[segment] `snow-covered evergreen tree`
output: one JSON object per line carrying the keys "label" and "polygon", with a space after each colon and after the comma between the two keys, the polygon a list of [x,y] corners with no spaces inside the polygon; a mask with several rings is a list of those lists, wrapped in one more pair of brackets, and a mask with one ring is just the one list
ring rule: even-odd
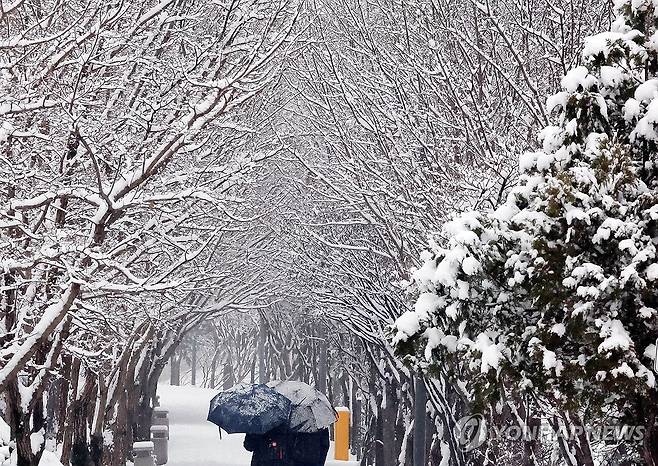
{"label": "snow-covered evergreen tree", "polygon": [[542,151],[524,154],[518,163],[522,176],[504,204],[494,211],[465,213],[445,225],[442,237],[433,242],[422,267],[413,275],[419,294],[414,309],[396,321],[394,342],[399,352],[418,365],[450,367],[452,373],[462,378],[480,403],[497,400],[504,390],[518,393],[530,391],[554,402],[558,407],[577,414],[585,406],[613,409],[624,422],[647,426],[649,439],[643,446],[644,462],[658,461],[655,421],[658,411],[655,374],[652,370],[658,326],[658,72],[658,7],[650,0],[622,0],[615,3],[617,17],[610,31],[586,39],[583,53],[584,65],[570,70],[562,80],[562,91],[547,100],[557,122],[541,131]]}

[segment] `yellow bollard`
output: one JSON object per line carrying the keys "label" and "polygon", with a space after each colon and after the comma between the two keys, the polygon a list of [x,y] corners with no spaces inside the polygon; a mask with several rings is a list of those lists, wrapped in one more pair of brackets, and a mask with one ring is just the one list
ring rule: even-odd
{"label": "yellow bollard", "polygon": [[335,434],[335,459],[347,461],[349,460],[349,441],[350,419],[350,412],[348,408],[342,407],[336,408],[338,415],[336,423],[334,424]]}

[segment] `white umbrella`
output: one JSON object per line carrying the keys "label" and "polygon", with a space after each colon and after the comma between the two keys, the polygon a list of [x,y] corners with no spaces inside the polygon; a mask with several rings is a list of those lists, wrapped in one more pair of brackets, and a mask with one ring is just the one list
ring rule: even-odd
{"label": "white umbrella", "polygon": [[289,425],[290,430],[294,432],[309,433],[316,432],[328,427],[336,421],[337,417],[337,413],[325,395],[309,385],[305,383],[297,381],[273,381],[266,384],[276,391],[288,398],[292,404],[292,410]]}

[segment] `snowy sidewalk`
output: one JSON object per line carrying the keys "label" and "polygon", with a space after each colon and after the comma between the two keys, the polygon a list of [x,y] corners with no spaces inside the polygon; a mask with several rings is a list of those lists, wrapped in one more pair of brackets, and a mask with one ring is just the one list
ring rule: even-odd
{"label": "snowy sidewalk", "polygon": [[[242,446],[244,435],[239,434],[228,435],[224,433],[220,441],[217,427],[206,421],[210,399],[215,395],[216,391],[194,387],[179,387],[167,385],[159,385],[158,390],[162,407],[169,410],[170,429],[169,452],[169,459],[168,466],[249,466],[251,457],[250,453],[244,450]],[[326,466],[358,466],[358,462],[327,461]],[[329,458],[334,457],[331,451]]]}
{"label": "snowy sidewalk", "polygon": [[166,385],[160,385],[157,390],[160,397],[161,406],[169,410],[170,427],[169,456],[168,466],[248,466],[250,462],[250,454],[241,447],[245,435],[239,434],[229,435],[223,434],[220,441],[218,428],[206,420],[210,400],[216,393],[215,391],[193,387],[178,387]]}

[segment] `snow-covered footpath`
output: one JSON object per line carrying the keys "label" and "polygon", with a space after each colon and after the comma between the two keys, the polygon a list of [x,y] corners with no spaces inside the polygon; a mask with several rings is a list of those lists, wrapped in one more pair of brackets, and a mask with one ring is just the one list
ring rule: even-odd
{"label": "snow-covered footpath", "polygon": [[167,385],[159,385],[158,390],[161,406],[169,410],[170,428],[169,460],[168,465],[173,466],[195,465],[220,466],[241,466],[250,464],[250,455],[242,447],[244,435],[238,434],[231,435],[223,434],[221,440],[217,427],[206,421],[210,399],[216,392],[211,390],[194,387],[178,387]]}
{"label": "snow-covered footpath", "polygon": [[[242,446],[244,435],[240,434],[227,435],[223,432],[221,440],[217,427],[206,421],[210,399],[217,393],[212,390],[195,387],[179,387],[167,385],[161,385],[157,388],[162,408],[169,409],[170,427],[169,461],[167,466],[184,466],[188,465],[205,466],[242,466],[249,465],[251,457],[249,452],[245,451]],[[357,466],[358,462],[327,461],[326,466]],[[333,451],[328,455],[333,458]]]}

